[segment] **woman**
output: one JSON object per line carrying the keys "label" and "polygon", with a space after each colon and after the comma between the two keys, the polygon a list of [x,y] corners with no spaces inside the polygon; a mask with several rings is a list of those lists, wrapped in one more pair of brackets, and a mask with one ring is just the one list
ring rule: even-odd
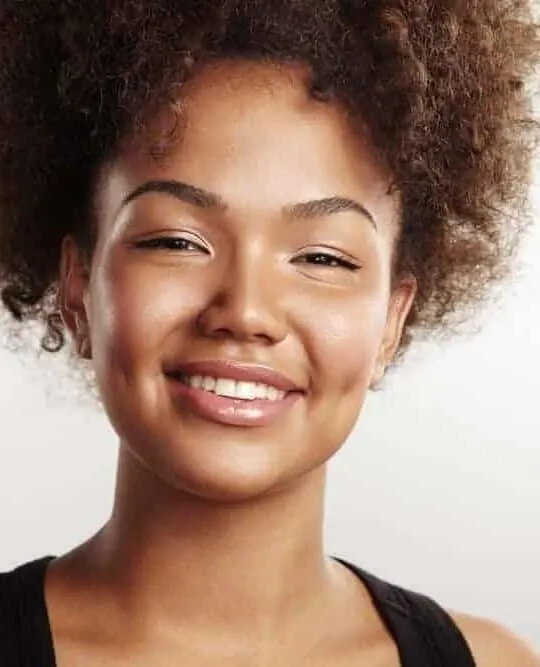
{"label": "woman", "polygon": [[524,224],[510,224],[527,188],[533,126],[523,83],[538,58],[538,35],[525,2],[349,2],[335,0],[274,2],[71,1],[22,3],[12,0],[1,7],[0,261],[4,304],[17,320],[45,320],[44,349],[60,350],[67,332],[79,357],[91,363],[102,404],[121,442],[116,493],[111,519],[97,534],[69,554],[23,565],[0,579],[0,653],[3,666],[69,667],[261,665],[496,666],[532,667],[540,661],[522,641],[492,622],[446,611],[426,597],[400,589],[322,551],[325,463],[339,450],[356,422],[366,396],[402,356],[416,330],[447,330],[469,307],[478,304],[509,262],[509,239],[517,239]]}

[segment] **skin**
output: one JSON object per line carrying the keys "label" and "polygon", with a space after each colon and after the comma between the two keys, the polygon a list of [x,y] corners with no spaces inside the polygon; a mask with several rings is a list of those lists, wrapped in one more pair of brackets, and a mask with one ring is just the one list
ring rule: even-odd
{"label": "skin", "polygon": [[[170,110],[164,108],[150,122],[147,134],[124,142],[100,173],[94,201],[99,234],[91,265],[87,268],[72,237],[66,237],[62,249],[60,300],[63,316],[82,356],[92,359],[103,404],[120,441],[117,487],[112,517],[97,535],[50,566],[46,583],[46,596],[59,666],[171,665],[171,659],[196,667],[219,665],[399,665],[396,647],[374,610],[361,582],[342,566],[323,554],[324,495],[327,461],[340,449],[356,422],[370,387],[379,381],[396,350],[417,288],[411,275],[391,289],[391,258],[399,226],[399,200],[388,192],[390,178],[359,125],[354,125],[338,104],[313,101],[306,91],[307,72],[302,66],[222,61],[203,67],[183,89],[181,137],[157,160],[148,148],[171,124]],[[212,358],[263,364],[286,374],[306,392],[278,422],[259,428],[223,426],[197,416],[172,400],[163,372],[169,363]],[[219,196],[224,205],[203,208],[164,192],[147,192],[122,204],[142,184],[158,180],[183,182]],[[290,214],[291,204],[337,196],[358,202],[374,219],[355,209],[296,218]],[[136,246],[142,241],[167,236],[190,242],[181,249]],[[359,268],[341,266],[336,257]]]}

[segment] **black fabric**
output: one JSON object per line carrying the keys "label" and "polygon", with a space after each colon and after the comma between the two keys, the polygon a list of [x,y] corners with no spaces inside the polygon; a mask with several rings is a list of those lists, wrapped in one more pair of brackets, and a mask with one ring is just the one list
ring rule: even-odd
{"label": "black fabric", "polygon": [[55,667],[53,643],[44,598],[44,578],[47,564],[53,557],[46,557],[23,565],[9,573],[0,574],[0,667]]}
{"label": "black fabric", "polygon": [[376,608],[397,645],[402,667],[475,667],[476,664],[468,644],[460,630],[446,611],[430,598],[384,581],[341,558],[336,559],[355,573],[362,580],[369,592]]}
{"label": "black fabric", "polygon": [[[333,557],[355,573],[365,584],[382,619],[397,644],[402,667],[475,667],[475,663],[465,638],[448,614],[436,603],[428,597],[406,590],[382,580],[341,558]],[[23,565],[8,573],[0,574],[0,667],[55,667],[53,643],[44,597],[44,579],[46,568],[52,557],[46,557]]]}

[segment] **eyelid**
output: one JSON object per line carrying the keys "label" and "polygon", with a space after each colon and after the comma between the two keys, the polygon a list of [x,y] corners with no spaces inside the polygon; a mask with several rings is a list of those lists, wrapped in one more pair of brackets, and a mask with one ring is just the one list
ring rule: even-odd
{"label": "eyelid", "polygon": [[362,268],[362,264],[355,258],[341,250],[330,246],[315,246],[313,247],[306,247],[301,249],[296,256],[296,258],[314,255],[325,255],[339,262],[343,262],[345,269],[347,266],[352,270]]}
{"label": "eyelid", "polygon": [[211,255],[212,250],[209,244],[200,236],[192,231],[182,230],[178,230],[174,232],[167,230],[168,231],[156,232],[140,236],[132,240],[132,244],[138,246],[143,246],[157,242],[174,241],[184,241],[200,247]]}

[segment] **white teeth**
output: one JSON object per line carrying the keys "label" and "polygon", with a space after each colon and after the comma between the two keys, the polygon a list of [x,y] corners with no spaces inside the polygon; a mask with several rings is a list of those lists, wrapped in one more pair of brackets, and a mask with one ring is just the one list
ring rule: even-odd
{"label": "white teeth", "polygon": [[198,375],[196,375],[191,377],[190,382],[191,386],[195,388],[199,389],[203,388],[203,377]]}
{"label": "white teeth", "polygon": [[216,386],[216,379],[212,377],[206,376],[203,378],[203,382],[202,387],[205,391],[214,391]]}
{"label": "white teeth", "polygon": [[271,400],[278,400],[280,396],[280,391],[273,387],[268,387],[268,399]]}
{"label": "white teeth", "polygon": [[255,386],[255,395],[257,399],[266,399],[267,397],[267,392],[268,386],[263,384],[257,383]]}
{"label": "white teeth", "polygon": [[236,396],[236,383],[234,380],[219,378],[216,381],[216,385],[214,391],[217,395],[223,396],[234,397]]}
{"label": "white teeth", "polygon": [[196,389],[212,392],[218,395],[226,397],[247,400],[253,400],[258,399],[274,401],[280,400],[284,398],[287,393],[274,387],[260,383],[241,381],[237,381],[225,378],[216,378],[208,376],[192,375],[194,376],[184,376],[183,381],[190,386]]}
{"label": "white teeth", "polygon": [[256,398],[256,384],[250,382],[238,381],[236,384],[236,397],[248,400],[252,400]]}

